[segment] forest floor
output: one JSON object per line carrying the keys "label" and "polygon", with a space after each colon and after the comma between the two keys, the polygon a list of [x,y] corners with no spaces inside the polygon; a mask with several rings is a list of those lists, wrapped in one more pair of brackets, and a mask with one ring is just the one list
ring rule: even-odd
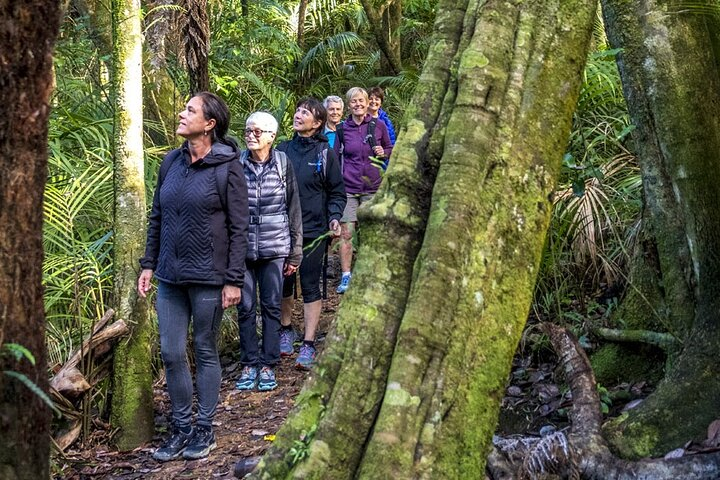
{"label": "forest floor", "polygon": [[[262,455],[272,442],[275,434],[290,411],[308,373],[294,368],[295,357],[283,358],[276,370],[278,388],[270,392],[241,392],[235,389],[235,382],[241,370],[238,351],[227,351],[221,357],[223,372],[219,403],[214,426],[218,446],[208,458],[196,461],[179,460],[163,463],[152,460],[152,453],[163,441],[167,431],[170,406],[163,378],[155,383],[154,399],[156,434],[151,442],[129,452],[119,452],[112,447],[112,433],[104,422],[95,419],[92,433],[82,446],[79,441],[61,455],[56,455],[53,460],[54,480],[131,479],[232,479],[236,462],[251,457]],[[571,406],[571,399],[557,374],[557,361],[549,350],[543,352],[534,347],[523,348],[524,342],[516,355],[503,402],[498,436],[535,435],[567,427],[567,408]],[[328,298],[324,301],[317,343],[319,351],[323,348],[325,335],[334,319],[341,297],[335,293],[338,278],[330,278],[327,291]],[[609,396],[619,393],[626,401],[645,397],[650,391],[649,385],[643,382],[613,386],[604,396],[609,406]],[[293,323],[297,331],[302,331],[302,301],[295,303]],[[531,317],[529,325],[537,322]],[[615,404],[613,411],[622,405]]]}

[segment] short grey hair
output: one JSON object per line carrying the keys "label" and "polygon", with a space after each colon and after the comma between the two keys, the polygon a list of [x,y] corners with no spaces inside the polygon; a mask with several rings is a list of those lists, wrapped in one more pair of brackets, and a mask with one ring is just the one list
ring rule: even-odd
{"label": "short grey hair", "polygon": [[360,87],[352,87],[347,91],[346,96],[347,102],[350,103],[353,97],[357,96],[358,94],[362,95],[365,99],[367,102],[369,99],[368,93],[364,88]]}
{"label": "short grey hair", "polygon": [[246,126],[253,124],[262,129],[270,131],[273,133],[277,133],[278,127],[278,122],[274,116],[267,112],[258,111],[253,113],[247,118],[246,122]]}
{"label": "short grey hair", "polygon": [[327,109],[331,103],[338,103],[340,104],[342,109],[344,109],[344,103],[341,97],[333,95],[329,95],[331,96],[326,97],[323,102],[323,106]]}

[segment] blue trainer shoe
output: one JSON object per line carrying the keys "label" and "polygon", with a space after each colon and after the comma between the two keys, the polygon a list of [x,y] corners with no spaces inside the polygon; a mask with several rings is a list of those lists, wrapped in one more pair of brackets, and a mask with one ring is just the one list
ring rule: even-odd
{"label": "blue trainer shoe", "polygon": [[317,353],[315,347],[305,344],[303,344],[300,348],[299,354],[296,360],[295,367],[296,369],[305,370],[310,370],[314,364]]}
{"label": "blue trainer shoe", "polygon": [[240,377],[236,383],[236,388],[242,391],[253,390],[256,386],[258,382],[258,371],[257,367],[251,366],[244,366]]}
{"label": "blue trainer shoe", "polygon": [[292,328],[288,329],[282,328],[280,332],[280,356],[285,357],[290,356],[294,354],[294,347],[293,345],[296,340],[297,336],[296,332]]}
{"label": "blue trainer shoe", "polygon": [[268,366],[263,366],[260,371],[259,376],[258,387],[258,391],[267,391],[274,390],[277,386],[275,374],[272,368]]}
{"label": "blue trainer shoe", "polygon": [[350,282],[352,277],[352,273],[343,273],[340,284],[339,285],[335,291],[339,294],[344,294],[347,290],[349,287]]}

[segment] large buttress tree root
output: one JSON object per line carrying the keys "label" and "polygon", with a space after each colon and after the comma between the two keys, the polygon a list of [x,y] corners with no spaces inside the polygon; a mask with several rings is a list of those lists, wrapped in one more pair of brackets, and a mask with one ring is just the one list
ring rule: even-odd
{"label": "large buttress tree root", "polygon": [[571,428],[568,437],[555,436],[548,441],[526,442],[525,453],[512,457],[524,460],[515,464],[508,455],[497,448],[490,454],[488,461],[488,471],[493,480],[516,478],[542,478],[542,473],[561,472],[564,478],[580,478],[584,480],[660,480],[664,479],[709,480],[720,478],[720,452],[686,456],[674,459],[654,459],[634,461],[623,460],[612,454],[601,434],[602,416],[596,382],[587,357],[575,338],[564,329],[552,324],[542,326],[548,334],[559,359],[572,393],[573,407],[570,413]]}

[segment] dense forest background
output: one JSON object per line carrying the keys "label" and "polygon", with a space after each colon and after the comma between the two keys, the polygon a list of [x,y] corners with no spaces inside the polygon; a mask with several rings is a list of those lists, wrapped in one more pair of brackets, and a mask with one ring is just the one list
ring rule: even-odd
{"label": "dense forest background", "polygon": [[[703,370],[703,362],[683,367],[683,342],[713,331],[717,320],[709,300],[715,276],[703,277],[704,265],[713,266],[713,241],[692,241],[715,225],[715,215],[708,215],[702,228],[664,224],[664,216],[698,219],[708,202],[679,201],[674,211],[651,193],[662,177],[682,200],[702,195],[683,183],[679,165],[695,180],[711,162],[699,166],[687,160],[693,153],[718,146],[716,123],[701,126],[706,138],[689,131],[683,139],[671,138],[669,124],[694,122],[693,111],[674,119],[670,112],[684,111],[673,100],[686,100],[686,111],[695,104],[668,86],[680,81],[678,71],[698,80],[687,88],[711,91],[717,84],[717,3],[642,5],[637,10],[659,8],[670,20],[635,21],[622,2],[608,1],[590,17],[589,41],[566,145],[554,177],[547,234],[541,247],[529,314],[530,322],[521,337],[521,348],[537,361],[559,349],[558,334],[538,326],[544,322],[566,327],[591,356],[601,395],[611,386],[641,382],[656,386],[665,375],[680,368]],[[269,110],[280,122],[279,138],[288,137],[296,101],[304,96],[342,95],[349,87],[382,85],[387,95],[383,107],[401,128],[400,143],[415,118],[434,107],[420,103],[423,70],[444,25],[435,15],[446,15],[451,6],[423,0],[389,1],[212,1],[207,2],[147,3],[142,6],[142,90],[133,93],[143,99],[142,157],[146,202],[150,201],[160,158],[179,143],[174,134],[177,115],[192,91],[208,87],[228,101],[232,115],[231,133],[243,131],[245,117],[255,110]],[[48,162],[43,204],[43,277],[48,375],[60,371],[109,310],[118,308],[116,237],[118,229],[118,142],[117,37],[125,19],[115,3],[91,0],[67,2],[56,41],[52,72],[54,84],[48,127]],[[89,437],[94,419],[109,420],[113,412],[113,356],[102,351],[77,365],[89,386],[75,402],[52,396],[58,410],[52,431],[62,447]],[[614,452],[631,459],[655,455],[693,438],[684,430],[662,438],[621,422],[606,433],[614,440]],[[643,55],[669,67],[674,76],[644,78],[641,69]],[[20,361],[33,357],[20,341],[2,343],[2,354]],[[681,270],[689,287],[680,300],[671,287],[672,267]],[[663,177],[647,158],[670,159],[673,173]],[[716,417],[716,395],[710,393],[700,423]],[[687,231],[690,247],[663,244],[666,231],[678,239]],[[228,318],[221,336],[228,344],[236,340],[235,323]],[[663,58],[663,53],[682,51],[698,53],[684,61]],[[666,256],[686,257],[691,259],[686,266],[669,267]],[[671,32],[665,46],[654,36],[659,25]],[[155,375],[161,370],[156,347],[149,352]],[[705,288],[698,287],[687,265],[693,265]],[[657,425],[659,420],[644,417],[631,421]],[[686,394],[699,388],[688,375]],[[702,72],[679,67],[698,64],[708,68]],[[20,381],[32,388],[31,378],[18,373]],[[613,401],[604,394],[602,408],[609,409]],[[534,15],[555,15],[526,8]],[[682,34],[695,42],[680,43]],[[647,150],[654,143],[661,154]],[[713,342],[701,343],[707,353]]]}

